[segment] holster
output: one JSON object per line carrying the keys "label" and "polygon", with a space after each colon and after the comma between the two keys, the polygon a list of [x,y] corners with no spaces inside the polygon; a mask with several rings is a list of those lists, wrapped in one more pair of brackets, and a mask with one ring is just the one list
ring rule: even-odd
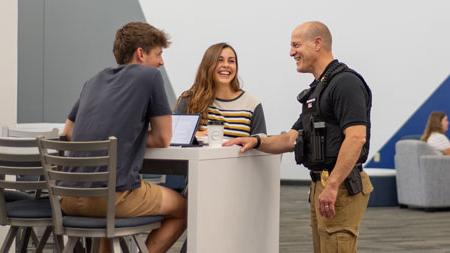
{"label": "holster", "polygon": [[362,170],[362,166],[360,165],[356,165],[352,170],[348,176],[344,181],[344,183],[348,192],[349,195],[355,195],[361,192],[362,190],[362,181],[360,173]]}
{"label": "holster", "polygon": [[304,162],[304,143],[302,134],[299,134],[296,140],[296,143],[294,148],[295,158],[297,164],[300,165]]}

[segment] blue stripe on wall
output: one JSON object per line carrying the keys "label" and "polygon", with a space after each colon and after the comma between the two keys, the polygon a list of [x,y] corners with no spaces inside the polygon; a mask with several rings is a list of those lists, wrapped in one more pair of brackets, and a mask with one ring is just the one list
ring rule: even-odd
{"label": "blue stripe on wall", "polygon": [[[450,115],[450,75],[421,106],[414,113],[387,142],[378,152],[378,154],[371,158],[365,167],[372,168],[395,168],[394,163],[395,145],[398,140],[405,138],[419,138],[425,127],[429,114],[433,111],[440,111],[444,112],[448,115]],[[378,156],[379,153],[379,161],[375,161],[374,157]]]}

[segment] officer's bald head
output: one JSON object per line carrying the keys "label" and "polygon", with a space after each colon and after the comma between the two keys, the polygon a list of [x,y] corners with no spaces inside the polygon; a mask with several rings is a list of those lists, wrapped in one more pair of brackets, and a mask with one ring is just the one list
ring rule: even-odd
{"label": "officer's bald head", "polygon": [[318,21],[308,21],[310,22],[306,22],[299,25],[294,29],[293,33],[297,33],[302,37],[309,40],[314,40],[319,37],[321,38],[322,42],[323,49],[324,49],[331,52],[332,46],[332,37],[330,32],[327,26],[324,24]]}

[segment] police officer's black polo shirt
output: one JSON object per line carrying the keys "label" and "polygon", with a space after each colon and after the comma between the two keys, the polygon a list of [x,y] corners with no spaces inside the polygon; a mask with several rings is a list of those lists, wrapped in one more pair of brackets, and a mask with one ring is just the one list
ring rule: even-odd
{"label": "police officer's black polo shirt", "polygon": [[[328,122],[333,122],[339,127],[330,133],[330,129],[327,129],[327,141],[328,145],[327,156],[334,153],[336,158],[344,137],[343,132],[347,127],[355,125],[364,125],[367,127],[366,134],[366,142],[364,148],[368,154],[370,135],[370,107],[371,99],[363,82],[356,74],[349,72],[342,72],[333,77],[326,88],[324,89],[320,98],[320,106],[321,116]],[[301,121],[301,117],[300,116],[291,128],[297,130],[303,129]],[[335,59],[326,67],[319,80],[331,65],[339,63]],[[320,81],[314,80],[309,86],[314,89]],[[363,163],[367,158],[367,154],[358,161]]]}

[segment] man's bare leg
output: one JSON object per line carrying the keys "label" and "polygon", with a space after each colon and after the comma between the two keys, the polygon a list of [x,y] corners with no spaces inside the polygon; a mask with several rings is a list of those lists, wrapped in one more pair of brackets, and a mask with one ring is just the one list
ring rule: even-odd
{"label": "man's bare leg", "polygon": [[187,220],[187,201],[178,193],[168,188],[162,187],[162,201],[159,214],[164,215],[165,217],[160,228],[152,231],[149,235],[146,242],[149,252],[156,253],[162,253],[168,251],[170,248],[182,234],[186,228]]}

